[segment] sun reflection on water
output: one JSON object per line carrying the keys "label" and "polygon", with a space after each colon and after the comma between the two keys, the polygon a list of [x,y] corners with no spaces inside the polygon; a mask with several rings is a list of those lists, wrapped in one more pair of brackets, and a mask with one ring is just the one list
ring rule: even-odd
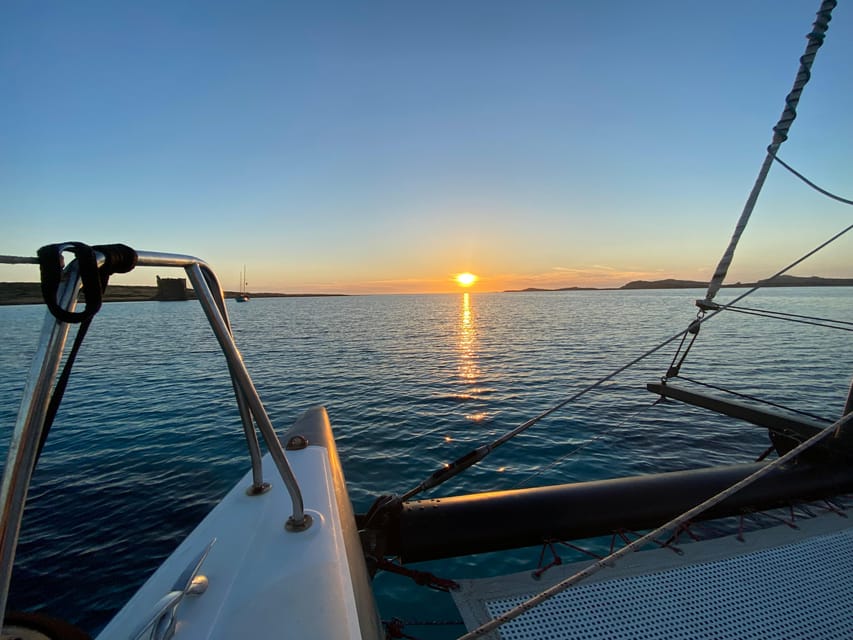
{"label": "sun reflection on water", "polygon": [[459,354],[459,372],[462,379],[469,384],[475,384],[480,375],[477,359],[476,342],[476,331],[469,293],[465,292],[463,296],[458,348]]}
{"label": "sun reflection on water", "polygon": [[[478,337],[474,310],[470,294],[466,292],[463,294],[458,338],[458,370],[460,379],[467,387],[463,397],[472,401],[479,399],[482,390],[480,386],[481,378],[481,371],[479,367],[479,357],[477,341]],[[477,410],[466,413],[464,417],[468,422],[479,423],[484,422],[490,417],[486,411]]]}

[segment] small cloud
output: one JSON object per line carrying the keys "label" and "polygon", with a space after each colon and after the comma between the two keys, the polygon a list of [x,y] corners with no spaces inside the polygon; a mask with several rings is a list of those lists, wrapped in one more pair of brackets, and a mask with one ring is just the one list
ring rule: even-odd
{"label": "small cloud", "polygon": [[638,269],[621,269],[608,265],[594,264],[592,265],[566,266],[554,266],[549,271],[533,274],[507,274],[500,277],[501,281],[509,283],[505,288],[514,289],[521,289],[529,287],[555,289],[570,287],[611,288],[618,288],[631,281],[647,279],[660,279],[665,272],[660,268],[653,271]]}

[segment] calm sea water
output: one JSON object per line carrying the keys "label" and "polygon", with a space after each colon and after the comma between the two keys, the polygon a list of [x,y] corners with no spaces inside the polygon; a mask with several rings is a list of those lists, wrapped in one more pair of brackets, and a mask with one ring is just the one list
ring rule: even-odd
{"label": "calm sea water", "polygon": [[[696,314],[691,302],[703,292],[684,290],[255,299],[243,306],[228,302],[236,339],[274,424],[283,432],[304,409],[322,403],[329,410],[355,510],[365,510],[377,494],[407,491],[442,464],[511,429],[581,389],[685,327]],[[224,362],[198,304],[145,302],[106,304],[93,324],[77,362],[65,400],[34,477],[18,552],[9,606],[21,609],[46,609],[95,633],[248,468],[240,424]],[[442,495],[574,481],[752,460],[768,445],[764,431],[671,403],[650,407],[655,399],[643,386],[663,375],[675,349],[673,344],[630,371],[562,409],[432,495]],[[682,373],[836,419],[844,405],[853,369],[853,343],[846,332],[725,313],[705,325]],[[0,307],[0,435],[7,444],[43,316],[40,306]],[[749,306],[853,320],[853,288],[769,289],[749,298]],[[431,592],[423,597],[402,578],[380,574],[376,582],[383,617],[416,620],[457,619],[449,597]],[[505,556],[484,556],[428,564],[426,568],[450,577],[467,577],[535,566],[538,549]],[[407,627],[415,637],[452,637],[461,630]]]}

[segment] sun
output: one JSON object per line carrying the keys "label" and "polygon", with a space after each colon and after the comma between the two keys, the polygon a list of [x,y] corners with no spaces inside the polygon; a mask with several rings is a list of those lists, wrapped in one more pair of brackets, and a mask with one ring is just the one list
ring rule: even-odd
{"label": "sun", "polygon": [[474,284],[478,280],[477,276],[471,273],[466,272],[456,275],[455,279],[458,284],[463,287],[469,287]]}

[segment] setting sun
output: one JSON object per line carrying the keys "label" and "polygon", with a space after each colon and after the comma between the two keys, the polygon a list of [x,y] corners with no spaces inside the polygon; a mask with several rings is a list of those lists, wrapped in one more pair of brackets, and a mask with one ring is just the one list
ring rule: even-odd
{"label": "setting sun", "polygon": [[468,287],[475,283],[477,279],[477,276],[471,273],[466,272],[458,274],[455,279],[459,285],[464,287]]}

